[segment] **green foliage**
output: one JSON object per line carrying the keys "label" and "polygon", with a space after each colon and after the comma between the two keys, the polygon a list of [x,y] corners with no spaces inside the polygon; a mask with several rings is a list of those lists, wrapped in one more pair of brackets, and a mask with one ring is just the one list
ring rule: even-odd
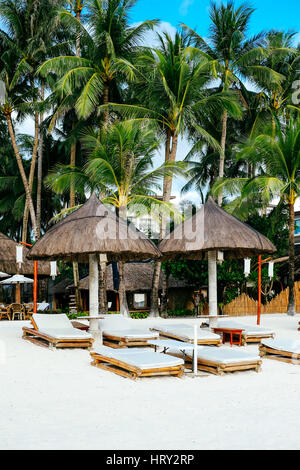
{"label": "green foliage", "polygon": [[191,310],[185,309],[180,309],[176,310],[168,310],[168,317],[182,317],[195,315],[195,312]]}
{"label": "green foliage", "polygon": [[150,315],[146,312],[130,312],[130,315],[132,319],[143,319],[148,318],[148,315]]}

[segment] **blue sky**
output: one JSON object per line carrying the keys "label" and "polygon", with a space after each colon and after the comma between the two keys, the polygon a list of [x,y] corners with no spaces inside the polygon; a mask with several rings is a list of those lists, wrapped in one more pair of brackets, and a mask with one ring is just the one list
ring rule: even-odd
{"label": "blue sky", "polygon": [[[148,19],[160,19],[161,23],[158,29],[162,31],[166,30],[171,34],[175,32],[175,28],[179,27],[180,23],[184,23],[199,32],[201,36],[207,37],[210,20],[209,19],[209,10],[210,0],[138,0],[131,13],[131,22],[138,23]],[[300,40],[300,0],[255,0],[246,3],[255,9],[250,22],[249,36],[265,30],[275,29],[280,30],[292,30],[298,33],[294,40],[296,45]],[[190,149],[190,143],[185,139],[180,139],[177,154],[177,159],[180,160],[184,158]],[[172,193],[180,200],[180,191],[185,181],[177,178],[173,184],[173,189]],[[190,200],[193,200],[196,204],[200,202],[199,194],[192,190],[184,197]],[[145,41],[149,46],[154,45],[154,41],[155,35],[149,33]],[[164,155],[163,147],[157,156],[157,163],[162,163]],[[240,6],[244,1],[236,0],[235,5]]]}
{"label": "blue sky", "polygon": [[[134,22],[139,22],[144,20],[157,18],[165,22],[171,23],[174,27],[183,22],[194,28],[204,36],[207,35],[209,23],[208,11],[210,2],[209,0],[139,0],[133,9],[131,17]],[[253,34],[265,29],[292,29],[300,32],[300,0],[252,0],[249,4],[256,9],[252,17],[250,33]],[[235,4],[240,5],[242,1],[236,1]]]}
{"label": "blue sky", "polygon": [[[158,29],[160,31],[167,31],[172,35],[182,22],[197,30],[205,38],[208,34],[209,20],[208,9],[209,11],[210,0],[139,0],[132,10],[130,19],[132,23],[139,23],[148,19],[160,19],[161,23]],[[249,34],[255,34],[263,30],[277,29],[286,30],[290,29],[298,32],[297,37],[297,43],[300,42],[300,0],[253,0],[247,3],[256,9],[252,16]],[[190,149],[190,143],[185,139],[180,139],[179,143],[177,159],[180,160],[184,158]],[[180,190],[184,183],[183,179],[175,179],[173,186],[173,194],[180,200]],[[21,132],[33,133],[33,125],[32,120],[28,120],[21,127]],[[198,194],[194,191],[192,191],[185,197],[197,203],[201,202]],[[145,43],[149,46],[154,46],[155,33],[149,33],[145,39]],[[156,164],[160,164],[164,158],[164,149],[162,148],[157,154]],[[241,5],[242,1],[236,0],[234,5]]]}

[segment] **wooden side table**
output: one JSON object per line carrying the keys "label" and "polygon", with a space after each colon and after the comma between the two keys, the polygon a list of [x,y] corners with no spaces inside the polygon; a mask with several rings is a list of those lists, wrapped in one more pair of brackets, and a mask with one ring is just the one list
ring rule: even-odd
{"label": "wooden side table", "polygon": [[[226,339],[226,334],[229,334],[230,336],[230,345],[236,345],[241,346],[242,344],[242,331],[243,333],[244,329],[242,329],[224,328],[218,327],[217,328],[213,328],[214,333],[222,333],[223,339],[223,344],[225,343]],[[235,336],[233,335],[238,336],[238,340],[234,340],[233,336]]]}

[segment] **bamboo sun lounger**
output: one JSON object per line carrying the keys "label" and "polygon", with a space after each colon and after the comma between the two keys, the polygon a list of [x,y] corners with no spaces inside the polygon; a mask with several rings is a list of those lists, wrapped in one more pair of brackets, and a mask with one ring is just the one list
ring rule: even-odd
{"label": "bamboo sun lounger", "polygon": [[139,329],[132,326],[131,321],[133,320],[127,320],[121,315],[110,315],[103,320],[99,320],[99,326],[102,331],[103,337],[103,344],[112,348],[144,347],[148,346],[148,340],[155,339],[158,337],[158,333],[153,332],[148,329]]}
{"label": "bamboo sun lounger", "polygon": [[273,330],[254,325],[249,325],[245,324],[232,320],[225,320],[221,321],[218,321],[218,327],[224,328],[237,329],[241,329],[243,330],[241,334],[242,338],[242,345],[249,343],[256,343],[261,342],[262,339],[267,338],[274,338],[275,334]]}
{"label": "bamboo sun lounger", "polygon": [[33,327],[31,328],[27,327],[23,327],[23,339],[27,340],[35,344],[42,346],[53,348],[91,348],[94,340],[92,336],[86,332],[76,329],[65,314],[33,314],[31,320]]}
{"label": "bamboo sun lounger", "polygon": [[300,365],[300,340],[292,340],[270,339],[268,340],[262,340],[260,347],[260,353],[261,357],[269,359],[273,359],[279,361]]}
{"label": "bamboo sun lounger", "polygon": [[[245,351],[228,347],[217,348],[212,346],[197,346],[198,366],[198,370],[209,372],[218,375],[222,375],[226,372],[231,372],[249,370],[253,369],[258,373],[261,369],[261,365],[262,361],[259,355],[250,354]],[[165,353],[176,357],[183,357],[186,368],[192,369],[194,353],[192,344],[173,340],[167,340],[162,340],[154,341],[151,343],[157,347],[161,347]]]}
{"label": "bamboo sun lounger", "polygon": [[[176,324],[174,321],[173,324],[169,323],[165,325],[163,323],[155,326],[152,329],[159,332],[160,337],[174,339],[179,341],[188,342],[194,342],[194,329],[192,325],[184,324]],[[198,345],[210,345],[221,346],[222,341],[221,336],[212,332],[206,328],[201,328],[197,328]]]}
{"label": "bamboo sun lounger", "polygon": [[181,377],[184,372],[184,362],[182,359],[173,357],[142,348],[122,349],[114,349],[104,346],[90,353],[93,360],[91,365],[114,373],[128,378],[135,379],[142,377],[159,376],[164,376],[168,375],[172,376]]}

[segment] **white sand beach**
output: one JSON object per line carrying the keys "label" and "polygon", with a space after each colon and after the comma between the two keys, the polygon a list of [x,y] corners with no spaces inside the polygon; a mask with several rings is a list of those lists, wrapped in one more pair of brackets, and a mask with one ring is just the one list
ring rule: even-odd
{"label": "white sand beach", "polygon": [[[29,322],[15,322],[1,321],[0,326],[0,398],[1,402],[0,449],[216,449],[300,449],[299,429],[300,415],[299,391],[300,387],[300,366],[264,359],[261,374],[251,371],[232,373],[221,376],[201,373],[195,378],[187,374],[181,379],[169,377],[147,378],[133,381],[90,366],[89,352],[82,350],[49,350],[21,340],[21,327]],[[274,328],[277,338],[300,339],[300,334],[297,330],[300,315],[289,317],[285,315],[265,315],[262,319],[262,326]],[[255,325],[256,317],[239,317],[238,321]],[[135,320],[137,326],[150,326],[154,320]],[[247,351],[257,352],[259,345],[247,345]],[[197,320],[178,320],[191,323]]]}

